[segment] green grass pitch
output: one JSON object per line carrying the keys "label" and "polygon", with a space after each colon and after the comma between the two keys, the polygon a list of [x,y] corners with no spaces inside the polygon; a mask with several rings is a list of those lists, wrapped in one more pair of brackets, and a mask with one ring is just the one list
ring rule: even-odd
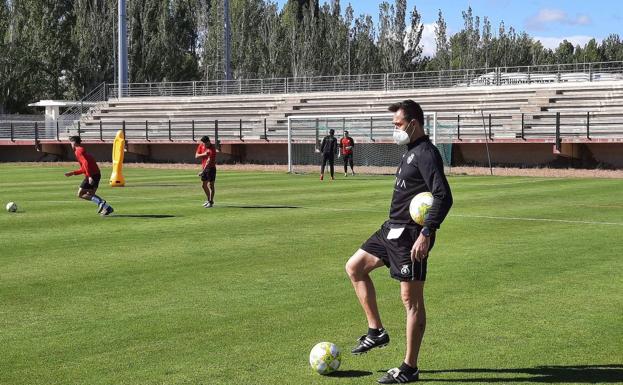
{"label": "green grass pitch", "polygon": [[[74,197],[81,177],[64,178],[70,167],[0,164],[0,202],[17,201],[19,213],[0,212],[0,384],[137,384],[374,384],[383,371],[399,365],[404,355],[404,314],[397,284],[383,268],[374,273],[381,314],[393,340],[387,348],[354,358],[349,351],[368,325],[343,268],[347,259],[387,217],[393,182],[392,176],[359,176],[319,182],[316,175],[300,176],[274,173],[218,171],[215,209],[205,209],[196,170],[130,168],[125,170],[126,188],[109,188],[106,182],[111,170],[106,168],[99,193],[115,207],[115,217],[99,218],[95,205]],[[450,176],[455,203],[439,234],[431,256],[426,287],[428,325],[420,357],[421,379],[437,384],[623,383],[623,181],[614,179],[576,179]],[[343,363],[336,376],[321,377],[310,370],[308,352],[319,341],[332,341],[343,350]]]}

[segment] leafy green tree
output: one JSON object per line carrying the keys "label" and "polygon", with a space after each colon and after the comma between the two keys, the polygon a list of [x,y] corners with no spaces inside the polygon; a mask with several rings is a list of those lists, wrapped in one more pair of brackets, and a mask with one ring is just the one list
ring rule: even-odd
{"label": "leafy green tree", "polygon": [[604,61],[623,61],[623,43],[620,38],[618,34],[611,34],[603,40],[600,49]]}
{"label": "leafy green tree", "polygon": [[351,64],[353,74],[372,74],[381,72],[381,66],[378,47],[375,43],[376,39],[376,33],[373,21],[371,15],[360,15],[354,22],[352,33],[353,38]]}
{"label": "leafy green tree", "polygon": [[410,27],[406,35],[406,50],[405,54],[406,58],[406,71],[413,71],[419,69],[421,57],[422,52],[422,48],[420,44],[424,26],[422,25],[421,16],[416,7],[414,6],[410,16]]}
{"label": "leafy green tree", "polygon": [[395,5],[391,5],[386,2],[381,3],[379,7],[380,11],[379,18],[379,37],[378,44],[382,67],[383,72],[399,72],[404,71],[406,59],[404,52],[405,50],[404,43],[406,27],[405,21],[406,9],[406,0],[395,0]]}
{"label": "leafy green tree", "polygon": [[450,47],[447,34],[447,26],[441,10],[438,11],[438,18],[435,27],[435,31],[436,53],[435,57],[429,66],[433,70],[443,70],[450,69],[451,58]]}
{"label": "leafy green tree", "polygon": [[68,69],[70,84],[67,94],[71,99],[79,99],[88,92],[102,82],[112,82],[114,78],[115,58],[116,58],[113,34],[115,34],[117,0],[75,0],[73,11],[74,24],[71,33],[71,43],[74,57]]}

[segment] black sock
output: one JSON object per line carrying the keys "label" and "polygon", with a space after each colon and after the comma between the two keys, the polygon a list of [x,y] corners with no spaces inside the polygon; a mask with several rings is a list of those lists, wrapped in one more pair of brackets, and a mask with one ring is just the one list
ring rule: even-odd
{"label": "black sock", "polygon": [[414,368],[408,365],[407,363],[403,362],[399,368],[400,371],[405,373],[408,374],[413,374],[418,370],[417,367]]}
{"label": "black sock", "polygon": [[384,330],[384,328],[374,329],[376,328],[369,328],[368,331],[367,335],[374,337],[379,337],[377,336],[381,335]]}

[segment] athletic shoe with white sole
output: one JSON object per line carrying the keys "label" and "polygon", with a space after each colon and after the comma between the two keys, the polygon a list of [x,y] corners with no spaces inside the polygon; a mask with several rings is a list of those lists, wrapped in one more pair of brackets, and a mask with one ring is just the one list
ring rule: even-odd
{"label": "athletic shoe with white sole", "polygon": [[381,384],[387,384],[406,383],[415,382],[419,380],[419,369],[415,370],[413,373],[409,373],[402,371],[398,368],[393,368],[383,375],[377,382]]}
{"label": "athletic shoe with white sole", "polygon": [[390,340],[388,333],[384,329],[379,336],[364,335],[359,338],[357,346],[352,349],[351,353],[356,355],[365,353],[374,348],[380,348],[384,347],[389,344]]}

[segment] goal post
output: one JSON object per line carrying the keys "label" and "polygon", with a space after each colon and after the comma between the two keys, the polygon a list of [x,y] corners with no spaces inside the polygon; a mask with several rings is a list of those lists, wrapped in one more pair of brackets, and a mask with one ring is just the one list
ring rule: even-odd
{"label": "goal post", "polygon": [[[396,166],[405,150],[405,146],[397,146],[393,141],[392,113],[381,113],[378,114],[320,115],[294,115],[288,117],[287,145],[288,159],[288,172],[295,173],[318,172],[318,167],[321,161],[320,146],[323,138],[333,129],[338,140],[343,136],[344,131],[348,131],[355,143],[353,160],[356,172],[370,174],[394,174]],[[436,112],[424,113],[424,128],[434,144],[443,142],[449,143],[443,132],[439,132]],[[342,170],[343,165],[336,155],[336,173]]]}

